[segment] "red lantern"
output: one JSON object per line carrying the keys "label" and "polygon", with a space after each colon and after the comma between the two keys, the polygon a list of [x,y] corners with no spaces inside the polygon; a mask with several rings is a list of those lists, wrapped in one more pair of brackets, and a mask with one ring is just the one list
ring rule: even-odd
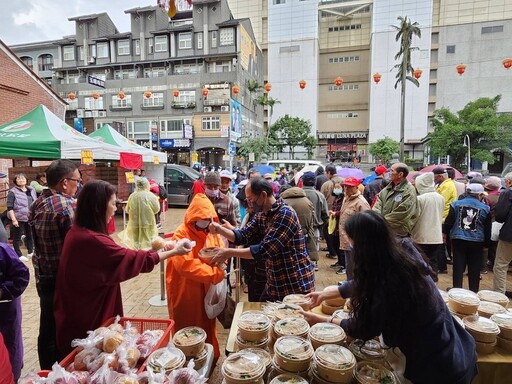
{"label": "red lantern", "polygon": [[144,97],[147,99],[151,98],[152,94],[152,92],[150,91],[145,91],[144,93]]}
{"label": "red lantern", "polygon": [[502,63],[505,69],[510,69],[512,66],[512,60],[511,58],[507,58],[503,60]]}
{"label": "red lantern", "polygon": [[272,84],[270,83],[266,83],[264,86],[265,93],[266,91],[267,93],[271,91],[272,87]]}
{"label": "red lantern", "polygon": [[235,84],[232,88],[232,91],[234,95],[237,95],[239,93],[240,89],[240,87],[236,85]]}
{"label": "red lantern", "polygon": [[464,74],[466,67],[466,65],[464,64],[460,64],[456,66],[457,73],[461,76]]}
{"label": "red lantern", "polygon": [[343,80],[342,78],[338,76],[335,80],[335,82],[334,82],[337,87],[339,87],[343,84]]}
{"label": "red lantern", "polygon": [[417,70],[414,70],[413,75],[416,79],[419,79],[421,76],[423,71],[419,69],[415,69]]}
{"label": "red lantern", "polygon": [[76,99],[76,97],[75,93],[71,92],[68,94],[68,98],[72,101]]}
{"label": "red lantern", "polygon": [[209,92],[208,88],[204,87],[203,86],[202,92],[202,94],[204,97],[208,97],[207,96]]}
{"label": "red lantern", "polygon": [[299,86],[301,89],[302,91],[306,86],[306,82],[305,80],[301,80],[300,82],[299,80]]}
{"label": "red lantern", "polygon": [[122,100],[124,100],[125,96],[125,93],[122,91],[121,90],[118,94],[118,98]]}
{"label": "red lantern", "polygon": [[93,92],[92,94],[92,98],[95,100],[97,100],[99,97],[99,93],[97,92]]}
{"label": "red lantern", "polygon": [[382,76],[381,74],[377,72],[377,73],[374,74],[373,77],[374,82],[377,84],[380,82]]}
{"label": "red lantern", "polygon": [[178,97],[180,92],[179,93],[179,89],[174,89],[173,91],[173,95],[174,97]]}

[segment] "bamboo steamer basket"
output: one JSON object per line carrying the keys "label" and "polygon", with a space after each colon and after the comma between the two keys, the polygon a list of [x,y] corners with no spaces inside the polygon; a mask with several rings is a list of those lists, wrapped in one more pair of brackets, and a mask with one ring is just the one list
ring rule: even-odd
{"label": "bamboo steamer basket", "polygon": [[498,334],[501,332],[497,324],[493,321],[484,317],[476,315],[469,315],[471,316],[466,316],[463,320],[466,330],[474,337],[475,341],[483,343],[494,343]]}
{"label": "bamboo steamer basket", "polygon": [[325,323],[318,323],[312,326],[311,327],[308,334],[308,337],[312,345],[315,350],[321,346],[327,344],[334,344],[341,345],[345,342],[346,338],[346,333],[341,327],[336,324],[324,322]]}
{"label": "bamboo steamer basket", "polygon": [[302,338],[294,336],[284,336],[277,339],[274,345],[274,356],[275,362],[280,369],[293,373],[308,371],[314,350],[310,342]]}
{"label": "bamboo steamer basket", "polygon": [[512,340],[512,313],[508,312],[503,314],[498,314],[492,315],[490,319],[496,323],[500,329],[500,333],[499,337],[504,339],[511,340]]}
{"label": "bamboo steamer basket", "polygon": [[481,301],[479,306],[478,309],[478,314],[481,316],[488,318],[495,314],[502,314],[507,312],[505,308],[501,305],[497,303],[493,302]]}
{"label": "bamboo steamer basket", "polygon": [[465,289],[459,288],[452,288],[448,293],[449,300],[448,304],[451,310],[456,313],[459,314],[473,315],[477,312],[480,301],[479,297],[473,292]]}
{"label": "bamboo steamer basket", "polygon": [[309,311],[311,308],[311,301],[308,297],[307,299],[305,294],[291,294],[284,297],[283,302],[285,304],[292,304],[299,305],[305,311]]}
{"label": "bamboo steamer basket", "polygon": [[318,348],[314,353],[312,366],[313,370],[317,372],[319,377],[329,382],[346,384],[352,382],[353,370],[356,364],[356,360],[353,354],[347,348],[337,345],[327,344]]}
{"label": "bamboo steamer basket", "polygon": [[509,298],[505,295],[499,292],[494,291],[490,290],[480,290],[477,294],[480,299],[480,300],[484,301],[493,302],[499,304],[505,308],[507,308],[507,307],[509,303]]}

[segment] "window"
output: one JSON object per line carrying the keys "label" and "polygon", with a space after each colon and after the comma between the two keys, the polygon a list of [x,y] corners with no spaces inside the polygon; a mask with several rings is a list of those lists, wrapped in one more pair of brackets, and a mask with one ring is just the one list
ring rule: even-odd
{"label": "window", "polygon": [[44,54],[38,57],[38,67],[39,71],[49,71],[53,69],[53,56],[50,54]]}
{"label": "window", "polygon": [[128,55],[130,54],[130,41],[128,40],[119,40],[118,43],[118,54],[119,56]]}
{"label": "window", "polygon": [[216,116],[206,116],[202,117],[202,130],[220,130],[220,117]]}
{"label": "window", "polygon": [[99,96],[96,100],[91,96],[89,97],[85,97],[84,100],[84,105],[85,109],[92,110],[100,109],[104,109],[103,104],[103,96]]}
{"label": "window", "polygon": [[179,49],[188,49],[192,48],[192,36],[190,32],[186,32],[188,33],[179,33],[178,37],[179,41]]}
{"label": "window", "polygon": [[203,34],[201,31],[200,33],[196,33],[196,48],[199,49],[203,49]]}
{"label": "window", "polygon": [[186,104],[191,103],[196,101],[195,96],[195,91],[180,91],[180,93],[178,97],[173,99],[178,103],[181,104]]}
{"label": "window", "polygon": [[147,98],[143,95],[143,107],[163,106],[164,105],[163,98],[163,93],[152,93],[151,97],[149,99]]}
{"label": "window", "polygon": [[115,70],[114,73],[114,79],[119,80],[119,79],[123,79],[136,78],[136,74],[134,70],[132,69],[122,69],[120,70]]}
{"label": "window", "polygon": [[233,45],[234,43],[234,29],[232,28],[224,28],[220,29],[220,45],[222,46]]}
{"label": "window", "polygon": [[78,48],[79,50],[79,59],[80,61],[84,61],[84,53],[83,46],[79,46]]}
{"label": "window", "polygon": [[359,61],[360,59],[360,57],[356,55],[354,56],[349,56],[337,57],[333,57],[329,58],[329,63],[333,63],[352,62]]}
{"label": "window", "polygon": [[134,140],[136,139],[147,140],[151,138],[150,127],[150,121],[127,121],[127,138]]}
{"label": "window", "polygon": [[231,71],[231,61],[224,61],[220,62],[208,62],[208,68],[207,72],[210,73],[228,72]]}
{"label": "window", "polygon": [[162,134],[166,133],[167,132],[178,132],[182,131],[183,124],[183,120],[161,120],[160,123],[160,130]]}
{"label": "window", "polygon": [[65,81],[63,83],[71,84],[75,84],[79,83],[79,78],[80,78],[79,74],[67,74],[66,77]]}
{"label": "window", "polygon": [[88,74],[92,75],[91,76],[104,81],[106,80],[106,76],[105,72],[92,72]]}
{"label": "window", "polygon": [[89,57],[94,58],[98,57],[97,56],[96,45],[89,45]]}
{"label": "window", "polygon": [[283,46],[279,48],[279,52],[282,53],[292,52],[296,52],[300,51],[300,46],[298,45],[295,45],[291,46]]}
{"label": "window", "polygon": [[481,32],[481,34],[496,33],[503,32],[503,25],[496,25],[498,26],[482,27]]}
{"label": "window", "polygon": [[72,45],[68,45],[70,46],[63,46],[63,60],[66,61],[71,61],[75,60],[75,47]]}
{"label": "window", "polygon": [[124,98],[125,99],[120,99],[117,95],[113,95],[112,98],[112,107],[115,108],[122,108],[131,107],[132,105],[131,99],[131,95],[126,94]]}
{"label": "window", "polygon": [[166,71],[164,67],[158,67],[154,68],[144,68],[144,77],[146,78],[163,77],[166,75]]}
{"label": "window", "polygon": [[350,112],[346,113],[331,113],[327,114],[327,118],[332,119],[354,118],[356,118],[358,117],[358,113]]}
{"label": "window", "polygon": [[139,40],[135,40],[134,43],[135,46],[134,49],[136,55],[140,55],[140,40],[138,39]]}
{"label": "window", "polygon": [[285,4],[286,2],[286,0],[273,0],[273,5]]}
{"label": "window", "polygon": [[211,34],[211,47],[213,48],[217,48],[217,31],[212,31]]}
{"label": "window", "polygon": [[354,24],[352,25],[342,25],[328,28],[328,32],[346,31],[349,30],[356,30],[361,29],[361,24]]}
{"label": "window", "polygon": [[109,56],[109,54],[108,43],[104,42],[97,44],[97,57],[100,58],[108,58]]}
{"label": "window", "polygon": [[153,54],[154,52],[154,42],[152,38],[148,39],[147,40],[148,54]]}
{"label": "window", "polygon": [[167,36],[155,36],[155,52],[167,52],[168,50],[168,45]]}
{"label": "window", "polygon": [[340,86],[331,85],[328,87],[329,91],[335,91],[354,90],[358,90],[359,88],[359,84],[355,84],[349,83],[348,84],[344,84]]}
{"label": "window", "polygon": [[193,74],[200,73],[202,68],[202,64],[197,64],[193,63],[195,64],[176,64],[174,67],[174,74]]}
{"label": "window", "polygon": [[446,52],[447,54],[451,54],[455,53],[455,45],[447,45],[446,48]]}
{"label": "window", "polygon": [[33,61],[32,57],[24,56],[20,58],[23,62],[26,65],[31,69],[33,69]]}

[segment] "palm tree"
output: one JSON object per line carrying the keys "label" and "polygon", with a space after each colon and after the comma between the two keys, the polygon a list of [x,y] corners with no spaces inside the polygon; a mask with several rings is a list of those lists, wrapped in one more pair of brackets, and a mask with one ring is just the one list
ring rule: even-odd
{"label": "palm tree", "polygon": [[252,100],[252,95],[257,92],[263,89],[263,86],[256,80],[247,80],[246,85],[246,87],[249,92],[249,130],[251,130],[251,114],[253,113],[252,108],[253,107],[254,107]]}
{"label": "palm tree", "polygon": [[261,96],[256,99],[256,103],[261,105],[265,107],[269,107],[269,115],[268,126],[266,134],[267,141],[268,140],[270,133],[271,122],[273,113],[273,109],[275,104],[280,104],[281,102],[277,99],[275,99],[268,96],[266,92],[265,94]]}
{"label": "palm tree", "polygon": [[398,68],[398,72],[396,76],[397,80],[395,84],[395,90],[400,82],[401,84],[401,109],[400,132],[400,158],[402,162],[404,159],[404,141],[405,119],[405,102],[406,80],[410,81],[418,87],[419,87],[419,82],[412,75],[414,69],[411,64],[411,51],[419,49],[418,47],[411,47],[413,36],[421,37],[421,31],[417,22],[412,23],[407,17],[398,16],[398,20],[401,22],[399,26],[392,26],[397,32],[395,39],[395,41],[400,41],[400,50],[395,56],[395,60],[401,59],[401,63],[397,64],[394,68]]}

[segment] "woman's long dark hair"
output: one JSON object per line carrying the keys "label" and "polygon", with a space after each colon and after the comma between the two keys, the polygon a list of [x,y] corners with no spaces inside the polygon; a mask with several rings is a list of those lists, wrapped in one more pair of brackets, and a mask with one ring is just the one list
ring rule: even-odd
{"label": "woman's long dark hair", "polygon": [[[356,326],[363,334],[365,329],[371,329],[371,322],[380,321],[386,325],[389,338],[394,339],[403,329],[403,323],[399,320],[409,316],[409,322],[420,318],[423,309],[427,306],[435,305],[435,294],[432,283],[428,279],[418,261],[406,253],[403,247],[399,247],[396,237],[381,214],[374,211],[368,210],[359,213],[349,218],[345,224],[346,232],[353,242],[354,278],[355,287],[351,301]],[[375,319],[376,312],[372,312],[376,304],[382,304],[386,312],[381,314],[386,319]],[[384,298],[385,303],[375,303],[376,297]],[[432,303],[425,302],[425,297],[432,301]]]}
{"label": "woman's long dark hair", "polygon": [[79,195],[77,202],[77,206],[74,221],[78,226],[97,232],[104,234],[108,234],[108,224],[106,221],[106,214],[108,202],[116,192],[116,188],[111,184],[102,180],[91,180],[85,184]]}

